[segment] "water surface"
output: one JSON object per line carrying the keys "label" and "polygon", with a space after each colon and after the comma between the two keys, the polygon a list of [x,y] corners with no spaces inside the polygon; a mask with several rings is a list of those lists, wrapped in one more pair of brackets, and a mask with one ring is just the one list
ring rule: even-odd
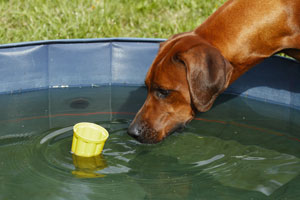
{"label": "water surface", "polygon": [[[145,88],[108,86],[96,88],[70,88],[45,90],[16,94],[0,95],[0,124],[0,199],[52,199],[76,199],[80,200],[91,199],[297,199],[300,195],[300,112],[294,109],[230,95],[222,95],[210,112],[199,114],[182,133],[175,133],[159,144],[151,145],[140,144],[126,134],[126,129],[137,111],[142,105],[146,95]],[[75,123],[84,121],[93,122],[105,127],[111,134],[105,145],[103,154],[97,157],[89,158],[76,157],[70,153],[72,138],[72,127]]]}

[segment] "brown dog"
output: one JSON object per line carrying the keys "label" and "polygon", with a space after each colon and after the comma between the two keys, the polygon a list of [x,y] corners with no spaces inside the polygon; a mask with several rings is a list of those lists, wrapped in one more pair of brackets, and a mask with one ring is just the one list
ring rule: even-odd
{"label": "brown dog", "polygon": [[161,44],[158,54],[149,70],[145,81],[148,91],[147,99],[128,129],[128,133],[141,142],[148,143],[155,143],[160,141],[170,133],[184,126],[194,117],[196,111],[204,112],[210,109],[217,96],[221,93],[234,81],[250,68],[264,59],[278,52],[283,52],[295,58],[300,60],[300,0],[229,0],[194,31],[175,35]]}

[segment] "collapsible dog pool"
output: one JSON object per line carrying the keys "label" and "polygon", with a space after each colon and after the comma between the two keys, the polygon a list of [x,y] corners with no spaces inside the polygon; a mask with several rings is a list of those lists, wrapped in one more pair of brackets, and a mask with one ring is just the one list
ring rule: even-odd
{"label": "collapsible dog pool", "polygon": [[[199,113],[183,132],[173,134],[162,142],[154,145],[141,144],[126,134],[126,129],[145,99],[147,93],[144,84],[144,77],[157,52],[160,39],[133,39],[113,38],[111,39],[67,40],[46,41],[0,45],[0,112],[0,199],[29,199],[33,200],[80,199],[230,199],[298,199],[300,195],[300,64],[293,60],[277,56],[273,56],[249,71],[232,85],[217,101],[209,112]],[[79,122],[93,122],[106,128],[111,133],[101,156],[89,158],[78,157],[71,154],[72,126]]]}

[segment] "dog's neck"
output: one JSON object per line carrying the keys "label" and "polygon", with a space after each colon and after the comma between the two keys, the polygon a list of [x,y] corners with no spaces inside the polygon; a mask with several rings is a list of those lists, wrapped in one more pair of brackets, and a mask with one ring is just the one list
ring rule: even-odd
{"label": "dog's neck", "polygon": [[[222,6],[194,31],[195,33],[215,47],[220,50],[221,54],[231,63],[234,68],[231,78],[230,83],[231,84],[248,70],[266,58],[282,50],[282,44],[286,38],[282,36],[282,31],[289,32],[288,26],[285,30],[279,31],[272,31],[273,30],[277,30],[279,25],[285,24],[287,20],[287,16],[284,12],[280,3],[273,4],[268,1],[255,0],[247,1],[247,9],[240,9],[245,5],[245,1],[241,0],[229,0]],[[279,41],[270,45],[270,41],[274,40],[275,37]],[[274,12],[277,12],[281,17],[274,18]],[[271,31],[262,31],[264,30],[271,30]],[[262,6],[257,7],[258,4]]]}

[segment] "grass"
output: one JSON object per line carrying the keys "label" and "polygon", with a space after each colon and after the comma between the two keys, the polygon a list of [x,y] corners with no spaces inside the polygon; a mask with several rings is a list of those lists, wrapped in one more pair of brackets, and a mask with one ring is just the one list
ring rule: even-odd
{"label": "grass", "polygon": [[0,0],[0,44],[28,41],[79,38],[129,37],[166,38],[173,34],[192,30],[205,20],[214,11],[226,1],[224,0],[71,0]]}

